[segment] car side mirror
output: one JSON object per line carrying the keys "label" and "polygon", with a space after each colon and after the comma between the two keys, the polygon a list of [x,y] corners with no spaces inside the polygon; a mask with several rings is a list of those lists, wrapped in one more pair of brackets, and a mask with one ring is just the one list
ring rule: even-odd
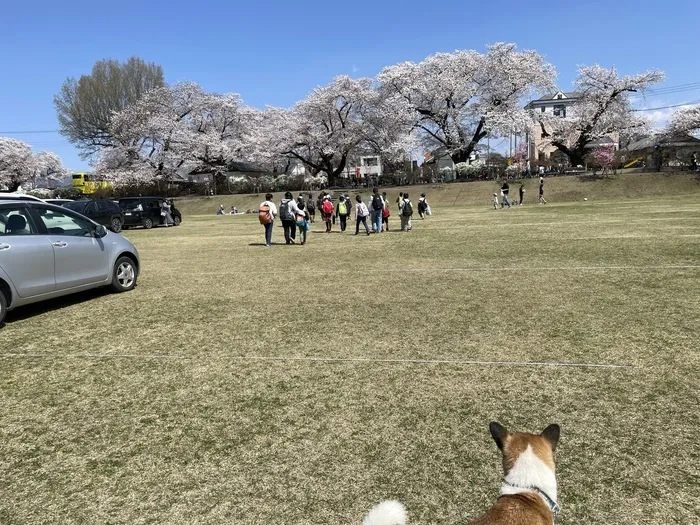
{"label": "car side mirror", "polygon": [[102,225],[96,225],[94,231],[94,236],[97,238],[102,238],[107,235],[107,229]]}

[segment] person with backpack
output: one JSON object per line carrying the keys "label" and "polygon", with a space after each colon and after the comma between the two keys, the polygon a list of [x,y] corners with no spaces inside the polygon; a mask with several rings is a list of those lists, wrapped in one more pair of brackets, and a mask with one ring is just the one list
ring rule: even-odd
{"label": "person with backpack", "polygon": [[387,193],[383,191],[382,196],[385,204],[382,213],[382,230],[389,232],[389,222],[388,220],[391,215],[390,211],[390,207],[388,202]]}
{"label": "person with backpack", "polygon": [[402,232],[410,231],[411,227],[410,223],[411,217],[413,214],[413,210],[411,200],[410,202],[408,193],[404,193],[402,202],[401,211],[401,226]]}
{"label": "person with backpack", "polygon": [[371,199],[371,218],[372,228],[375,233],[381,233],[382,229],[382,216],[385,203],[381,195],[380,195],[378,187],[375,186],[373,189],[373,193]]}
{"label": "person with backpack", "polygon": [[322,217],[326,225],[326,233],[330,233],[332,229],[332,220],[334,212],[334,207],[330,195],[326,194],[323,199],[321,207]]}
{"label": "person with backpack", "polygon": [[308,200],[306,206],[306,211],[308,212],[309,218],[309,223],[313,223],[315,219],[315,213],[316,207],[314,203],[313,196],[310,192],[308,195]]}
{"label": "person with backpack", "polygon": [[339,218],[341,233],[345,231],[347,226],[347,218],[350,213],[351,207],[352,207],[351,202],[348,196],[341,195],[339,199],[338,203],[335,209],[335,214],[337,218]]}
{"label": "person with backpack", "polygon": [[260,204],[258,212],[259,212],[259,221],[265,228],[265,237],[266,247],[270,247],[272,243],[272,232],[275,218],[277,215],[277,210],[276,206],[272,201],[273,195],[269,193],[265,197],[265,201]]}
{"label": "person with backpack", "polygon": [[357,203],[355,208],[356,230],[355,235],[359,235],[359,228],[361,222],[363,224],[366,230],[366,234],[370,236],[370,230],[367,224],[367,218],[370,214],[370,213],[365,203],[363,203],[360,195],[357,195],[356,198]]}
{"label": "person with backpack", "polygon": [[296,201],[294,200],[291,192],[287,191],[283,200],[281,200],[279,210],[279,215],[283,225],[286,244],[295,244],[296,234],[296,216],[300,211]]}

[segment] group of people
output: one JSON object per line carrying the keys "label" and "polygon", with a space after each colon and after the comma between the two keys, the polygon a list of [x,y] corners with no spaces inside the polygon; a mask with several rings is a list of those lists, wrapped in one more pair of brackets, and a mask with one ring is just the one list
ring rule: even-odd
{"label": "group of people", "polygon": [[[508,198],[510,188],[507,180],[503,182],[500,191],[501,200],[499,204],[499,197],[497,192],[492,195],[494,196],[493,205],[494,209],[498,209],[500,203],[500,208],[503,209],[506,205],[509,209],[511,207],[511,203]],[[546,204],[547,202],[544,197],[544,178],[540,176],[539,183],[539,203]],[[524,200],[525,191],[524,187],[524,183],[521,182],[518,191],[519,200],[514,201],[512,205],[522,205]]]}
{"label": "group of people", "polygon": [[[355,235],[359,235],[361,224],[366,235],[376,234],[389,231],[390,205],[386,192],[379,193],[379,189],[374,187],[368,203],[364,203],[361,195],[356,195],[354,204],[348,194],[341,194],[335,204],[331,193],[321,192],[315,202],[311,193],[306,200],[301,192],[296,200],[289,190],[280,202],[279,209],[272,200],[274,195],[268,193],[258,209],[260,223],[265,226],[265,246],[271,246],[274,222],[277,217],[281,220],[286,244],[296,244],[296,234],[298,229],[300,236],[300,244],[306,244],[311,223],[315,221],[317,208],[326,227],[325,232],[330,233],[335,223],[339,222],[341,232],[346,232],[348,219],[353,215],[355,219]],[[412,228],[413,205],[408,194],[402,192],[396,200],[401,221],[401,232],[409,232]],[[421,218],[432,214],[424,192],[418,200],[418,212]],[[369,217],[371,225],[366,222]]]}
{"label": "group of people", "polygon": [[[223,203],[219,208],[216,213],[217,217],[219,215],[226,215],[227,213],[224,208]],[[227,214],[233,215],[238,214],[238,210],[235,206],[231,206],[230,212]]]}

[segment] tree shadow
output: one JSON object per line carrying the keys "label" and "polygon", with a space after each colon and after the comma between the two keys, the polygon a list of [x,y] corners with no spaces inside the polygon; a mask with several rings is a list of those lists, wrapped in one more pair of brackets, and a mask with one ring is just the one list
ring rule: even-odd
{"label": "tree shadow", "polygon": [[[5,324],[11,325],[15,322],[26,320],[35,316],[69,307],[93,300],[111,293],[108,288],[97,288],[60,297],[22,306],[7,313]],[[76,325],[76,330],[81,328]]]}

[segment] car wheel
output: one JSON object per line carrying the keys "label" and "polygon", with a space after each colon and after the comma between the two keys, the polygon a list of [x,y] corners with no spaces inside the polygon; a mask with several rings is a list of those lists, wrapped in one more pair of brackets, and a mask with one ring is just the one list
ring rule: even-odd
{"label": "car wheel", "polygon": [[153,220],[149,218],[147,218],[143,220],[143,225],[145,229],[151,229],[153,226]]}
{"label": "car wheel", "polygon": [[6,299],[4,294],[1,290],[0,293],[0,326],[1,326],[5,318],[7,311],[7,304]]}
{"label": "car wheel", "polygon": [[122,223],[120,219],[116,217],[112,219],[110,228],[113,232],[118,233],[122,230]]}
{"label": "car wheel", "polygon": [[137,272],[135,264],[131,258],[122,255],[116,262],[114,266],[112,283],[111,285],[113,290],[117,292],[124,292],[132,290],[135,287],[137,278]]}
{"label": "car wheel", "polygon": [[181,218],[179,216],[175,216],[174,215],[173,220],[175,226],[179,226],[181,223]]}

